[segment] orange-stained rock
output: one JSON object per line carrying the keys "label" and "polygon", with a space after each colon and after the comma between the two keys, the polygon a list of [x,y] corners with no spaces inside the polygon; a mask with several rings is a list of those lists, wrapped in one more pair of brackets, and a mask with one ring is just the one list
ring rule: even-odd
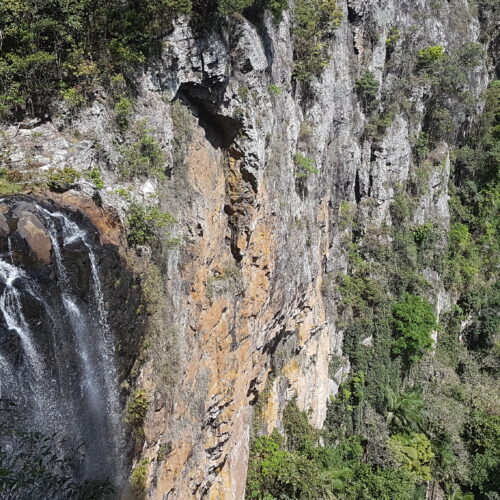
{"label": "orange-stained rock", "polygon": [[44,226],[36,216],[32,212],[26,211],[20,211],[18,218],[17,230],[19,234],[27,243],[31,251],[37,259],[45,263],[49,263],[51,259],[51,253],[52,245],[49,234],[47,232]]}

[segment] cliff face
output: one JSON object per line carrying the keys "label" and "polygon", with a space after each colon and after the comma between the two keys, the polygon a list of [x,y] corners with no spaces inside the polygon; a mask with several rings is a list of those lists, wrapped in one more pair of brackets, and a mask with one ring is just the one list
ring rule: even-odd
{"label": "cliff face", "polygon": [[[136,439],[136,463],[147,464],[147,498],[244,498],[250,434],[282,429],[282,412],[287,402],[296,397],[299,408],[308,410],[311,425],[322,428],[330,399],[349,372],[350,360],[342,351],[345,322],[351,312],[339,309],[341,299],[334,279],[350,271],[349,254],[354,234],[358,243],[390,244],[392,227],[400,223],[391,208],[403,193],[415,192],[409,223],[415,227],[430,223],[448,233],[449,222],[450,147],[471,129],[482,105],[479,98],[493,78],[487,38],[481,40],[486,50],[469,65],[458,62],[463,79],[458,85],[467,98],[438,95],[445,83],[428,80],[418,71],[418,52],[436,45],[452,56],[480,41],[482,33],[477,10],[469,1],[339,1],[343,16],[340,25],[327,40],[329,62],[319,77],[306,84],[293,80],[293,12],[285,11],[279,23],[266,11],[249,20],[236,14],[206,34],[193,31],[187,20],[177,20],[172,32],[165,36],[163,56],[136,79],[137,93],[131,121],[144,120],[149,133],[160,144],[167,163],[167,177],[145,174],[125,183],[116,166],[124,163],[123,141],[114,124],[115,115],[105,95],[68,122],[68,113],[50,123],[34,124],[33,128],[7,128],[3,137],[13,165],[22,166],[29,151],[36,168],[99,167],[108,188],[99,192],[100,204],[123,215],[130,199],[148,203],[154,200],[177,219],[164,243],[131,258],[143,277],[149,332],[128,382],[145,391],[149,404],[143,423],[144,434]],[[446,110],[444,129],[427,153],[425,165],[417,160],[415,147],[423,129],[427,129],[439,101]],[[425,294],[435,302],[438,315],[452,306],[456,297],[443,286],[443,277],[430,266],[422,271],[431,286]],[[370,72],[374,91],[365,93],[360,82]],[[129,190],[125,201],[117,188]],[[371,337],[360,339],[370,348]],[[79,189],[92,190],[82,182]]]}

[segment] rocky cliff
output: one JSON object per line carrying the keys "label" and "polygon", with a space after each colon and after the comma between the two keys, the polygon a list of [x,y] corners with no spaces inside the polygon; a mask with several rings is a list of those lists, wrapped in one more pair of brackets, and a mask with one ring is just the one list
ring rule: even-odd
{"label": "rocky cliff", "polygon": [[[188,498],[239,499],[244,497],[251,435],[283,430],[282,414],[288,402],[295,399],[299,410],[307,410],[310,425],[319,429],[324,425],[330,400],[349,376],[352,357],[345,349],[346,326],[357,314],[360,298],[349,302],[343,276],[357,276],[356,260],[365,248],[363,275],[384,279],[390,272],[379,264],[391,259],[375,252],[393,246],[400,228],[435,228],[433,252],[420,256],[418,276],[427,282],[420,293],[435,305],[437,317],[451,310],[459,294],[445,285],[443,274],[433,265],[432,256],[446,251],[450,219],[450,151],[475,128],[484,103],[482,96],[494,78],[497,43],[487,8],[472,1],[340,0],[341,20],[322,40],[328,54],[320,72],[307,79],[296,78],[296,19],[293,5],[278,19],[268,10],[226,16],[210,28],[199,29],[186,17],[177,19],[162,40],[162,54],[136,75],[130,109],[119,111],[120,82],[115,82],[115,90],[99,90],[90,105],[76,111],[63,104],[49,121],[27,121],[3,126],[3,161],[10,169],[29,174],[32,184],[49,175],[51,186],[69,206],[77,202],[101,231],[101,238],[120,246],[124,263],[142,279],[142,304],[135,312],[148,323],[142,347],[126,354],[134,368],[123,368],[122,387],[130,408],[144,402],[135,439],[134,468],[148,498],[184,499]],[[130,238],[128,248],[123,235],[112,235],[96,213],[116,214],[128,231],[136,229],[127,217],[132,207],[153,207],[172,216],[160,229],[162,239]],[[368,329],[350,341],[373,350],[373,333]],[[153,152],[145,169],[136,158]],[[93,182],[89,172],[100,171],[102,185]],[[425,53],[439,46],[439,56]],[[407,280],[417,288],[415,275]]]}

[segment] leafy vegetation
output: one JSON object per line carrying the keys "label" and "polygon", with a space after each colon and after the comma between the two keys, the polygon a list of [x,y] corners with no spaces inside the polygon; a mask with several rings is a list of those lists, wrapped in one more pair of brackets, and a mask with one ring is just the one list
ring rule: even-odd
{"label": "leafy vegetation", "polygon": [[444,58],[445,52],[443,47],[437,45],[421,49],[418,53],[418,60],[417,64],[419,68],[428,68],[434,63]]}
{"label": "leafy vegetation", "polygon": [[138,121],[131,132],[130,140],[123,146],[119,149],[122,155],[122,161],[119,167],[121,175],[126,179],[132,179],[139,176],[143,176],[147,175],[161,179],[165,178],[165,155],[159,142],[153,135],[153,131],[147,128],[145,121]]}
{"label": "leafy vegetation", "polygon": [[148,410],[149,406],[149,402],[145,391],[138,388],[130,398],[128,404],[127,409],[126,422],[136,428],[140,428],[142,425]]}
{"label": "leafy vegetation", "polygon": [[167,227],[176,222],[175,218],[167,212],[163,212],[154,206],[147,206],[136,203],[132,203],[129,209],[128,226],[128,241],[131,246],[151,244],[159,238]]}
{"label": "leafy vegetation", "polygon": [[149,467],[149,461],[147,458],[143,458],[136,467],[133,468],[130,478],[130,482],[133,489],[136,493],[140,493],[144,491],[146,487],[148,471]]}
{"label": "leafy vegetation", "polygon": [[93,182],[96,189],[104,189],[105,186],[100,170],[96,168],[92,168],[85,173],[86,178],[87,178]]}
{"label": "leafy vegetation", "polygon": [[337,5],[336,0],[298,0],[295,4],[293,32],[294,46],[294,75],[299,81],[307,83],[315,76],[319,76],[330,60],[328,53],[328,40],[339,25],[342,18],[342,11]]}
{"label": "leafy vegetation", "polygon": [[[26,115],[44,116],[51,113],[51,105],[54,100],[63,99],[71,110],[79,108],[92,98],[99,85],[112,86],[115,78],[128,79],[142,65],[160,53],[162,46],[158,34],[167,30],[178,16],[192,14],[195,23],[201,21],[206,24],[211,19],[252,8],[264,9],[269,8],[278,20],[287,4],[287,0],[215,0],[208,2],[197,0],[145,0],[140,2],[115,0],[55,0],[48,2],[41,0],[9,0],[0,3],[0,31],[2,35],[2,50],[0,56],[0,117],[18,119]],[[117,105],[117,125],[122,128],[127,119],[128,104],[124,97]]]}
{"label": "leafy vegetation", "polygon": [[48,183],[50,188],[55,191],[66,191],[75,185],[78,180],[80,179],[81,175],[78,171],[71,167],[67,166],[60,170],[53,170],[49,175]]}
{"label": "leafy vegetation", "polygon": [[[283,413],[283,436],[275,431],[270,437],[256,436],[252,443],[247,498],[347,498],[424,499],[427,485],[442,491],[446,499],[496,498],[500,488],[497,470],[500,465],[500,419],[498,385],[500,319],[498,315],[500,304],[498,229],[500,137],[498,131],[500,116],[500,84],[494,82],[486,94],[486,105],[480,124],[453,154],[453,177],[450,185],[452,220],[447,233],[435,222],[414,223],[413,215],[422,191],[402,188],[394,198],[390,211],[394,226],[373,229],[361,226],[355,206],[343,201],[339,208],[339,223],[342,229],[352,228],[352,242],[344,235],[344,249],[348,260],[347,274],[330,274],[322,294],[338,304],[339,327],[343,329],[343,352],[351,362],[351,375],[341,385],[329,407],[324,430],[318,431],[309,426],[306,413],[300,412],[295,401],[289,402]],[[435,99],[454,99],[456,88],[442,72],[460,55],[431,50],[420,54],[422,77],[448,86],[448,90],[435,88]],[[428,114],[427,127],[417,139],[414,152],[420,171],[441,167],[441,160],[432,164],[430,158],[438,136],[434,121],[442,122],[442,113]],[[440,275],[458,304],[449,311],[442,308],[438,325],[433,302],[436,291],[426,278],[430,270]],[[430,354],[433,330],[437,335],[434,354]],[[478,48],[468,47],[465,53],[472,54]]]}
{"label": "leafy vegetation", "polygon": [[398,27],[394,26],[390,28],[386,41],[386,46],[388,53],[390,53],[394,51],[401,37],[401,31]]}
{"label": "leafy vegetation", "polygon": [[379,85],[378,81],[374,77],[373,73],[368,71],[360,78],[355,82],[355,87],[360,97],[363,101],[366,104],[370,99],[374,99],[378,93]]}
{"label": "leafy vegetation", "polygon": [[301,153],[297,153],[294,157],[295,163],[299,169],[297,173],[296,172],[296,177],[300,179],[303,178],[307,178],[311,174],[316,174],[320,171],[315,167],[315,163],[312,159],[305,156]]}
{"label": "leafy vegetation", "polygon": [[426,350],[430,349],[432,343],[431,332],[436,326],[436,319],[433,308],[430,303],[420,296],[405,293],[401,301],[395,304],[392,311],[394,328],[398,339],[394,342],[393,352],[401,354],[408,360],[412,362],[418,361]]}
{"label": "leafy vegetation", "polygon": [[394,454],[397,460],[402,464],[403,468],[418,479],[426,481],[431,480],[431,470],[430,463],[434,455],[431,448],[431,442],[424,434],[420,433],[410,432],[412,433],[396,434],[390,437],[388,443],[389,448]]}
{"label": "leafy vegetation", "polygon": [[319,433],[308,424],[306,414],[298,409],[293,401],[286,406],[284,415],[285,431],[284,437],[275,431],[269,436],[256,437],[252,442],[248,475],[246,498],[253,499],[276,499],[280,498],[301,499],[334,498],[379,498],[389,500],[396,498],[408,500],[420,498],[410,472],[394,467],[377,468],[362,462],[363,447],[359,435],[342,441],[335,446],[331,444],[318,446]]}
{"label": "leafy vegetation", "polygon": [[282,94],[283,92],[283,90],[278,86],[274,84],[270,84],[268,87],[268,91],[271,96],[278,96]]}

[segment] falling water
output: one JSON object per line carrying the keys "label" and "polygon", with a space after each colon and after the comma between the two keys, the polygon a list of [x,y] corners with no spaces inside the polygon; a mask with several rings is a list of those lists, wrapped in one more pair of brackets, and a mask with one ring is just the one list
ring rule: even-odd
{"label": "falling water", "polygon": [[[123,432],[121,422],[112,336],[108,324],[103,290],[97,258],[92,241],[87,231],[61,212],[52,212],[38,205],[39,219],[43,221],[52,244],[53,269],[57,285],[36,282],[36,277],[15,265],[10,238],[8,242],[8,252],[0,257],[0,318],[3,322],[0,338],[8,338],[9,342],[0,343],[0,397],[10,397],[21,407],[30,424],[30,429],[46,435],[56,433],[69,442],[76,449],[82,444],[83,455],[77,473],[81,478],[98,479],[109,479],[116,483],[122,481]],[[76,248],[84,255],[88,268],[89,297],[81,295],[87,284],[78,282],[69,269],[70,261],[65,252]],[[47,293],[47,286],[59,293]],[[13,351],[21,353],[14,357]]]}

